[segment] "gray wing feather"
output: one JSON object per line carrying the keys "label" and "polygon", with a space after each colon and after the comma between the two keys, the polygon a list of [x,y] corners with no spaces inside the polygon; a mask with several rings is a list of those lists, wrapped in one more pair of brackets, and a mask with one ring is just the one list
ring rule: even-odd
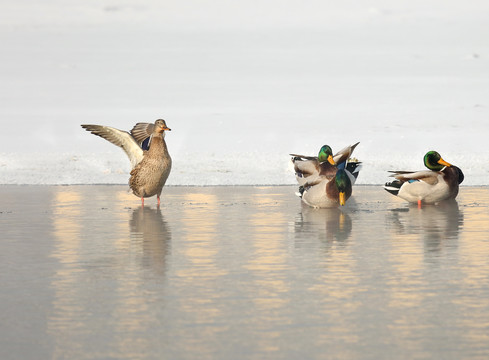
{"label": "gray wing feather", "polygon": [[418,180],[423,181],[431,185],[436,185],[434,184],[438,183],[438,178],[441,173],[439,172],[428,170],[422,170],[415,172],[411,173],[399,172],[395,173],[391,176],[403,182],[411,180]]}
{"label": "gray wing feather", "polygon": [[137,123],[133,128],[131,131],[131,135],[133,136],[137,143],[141,143],[143,141],[147,138],[151,136],[154,130],[154,124],[150,123]]}
{"label": "gray wing feather", "polygon": [[310,156],[295,154],[288,154],[291,156],[295,158],[300,158],[302,161],[302,159],[309,160],[316,160],[317,162],[317,156]]}
{"label": "gray wing feather", "polygon": [[128,132],[119,130],[111,127],[98,125],[80,125],[85,129],[93,134],[101,137],[117,146],[121,147],[128,156],[130,161],[133,169],[142,159],[143,157],[143,151],[134,138]]}
{"label": "gray wing feather", "polygon": [[356,147],[359,143],[360,142],[358,142],[353,145],[347,146],[342,149],[336,153],[333,157],[333,158],[336,163],[340,163],[348,160]]}

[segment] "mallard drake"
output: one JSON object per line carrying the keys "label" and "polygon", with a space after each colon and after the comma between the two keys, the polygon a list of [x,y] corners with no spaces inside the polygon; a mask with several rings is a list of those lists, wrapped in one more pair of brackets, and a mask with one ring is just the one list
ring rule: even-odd
{"label": "mallard drake", "polygon": [[356,159],[351,159],[351,155],[355,148],[359,143],[358,141],[356,144],[347,146],[339,151],[333,156],[331,147],[327,145],[322,146],[317,156],[309,156],[294,154],[289,154],[293,157],[291,160],[293,164],[297,182],[302,186],[308,181],[321,174],[332,178],[336,173],[336,168],[329,166],[330,165],[337,165],[345,163],[345,169],[350,178],[352,184],[354,184],[361,168],[361,163]]}
{"label": "mallard drake", "polygon": [[464,178],[463,172],[457,167],[443,160],[439,153],[435,151],[428,151],[424,157],[424,164],[430,170],[425,170],[413,172],[407,171],[390,171],[396,180],[389,182],[384,185],[384,189],[390,193],[403,199],[411,203],[417,203],[420,207],[422,203],[429,204],[434,204],[444,200],[455,199],[459,190],[459,184],[463,182]]}
{"label": "mallard drake", "polygon": [[301,187],[301,197],[303,202],[308,205],[315,208],[331,208],[345,205],[346,202],[350,197],[352,193],[352,183],[346,170],[341,166],[336,172],[332,179],[324,175],[319,175],[309,180],[303,185]]}
{"label": "mallard drake", "polygon": [[160,196],[164,185],[170,173],[172,162],[164,139],[165,135],[164,131],[170,131],[164,119],[157,119],[154,124],[146,123],[139,123],[134,126],[131,133],[106,126],[96,125],[80,125],[85,129],[93,134],[101,137],[122,148],[128,156],[132,166],[130,174],[129,185],[134,194],[140,198],[144,206],[144,198],[156,195],[158,204],[160,206]]}

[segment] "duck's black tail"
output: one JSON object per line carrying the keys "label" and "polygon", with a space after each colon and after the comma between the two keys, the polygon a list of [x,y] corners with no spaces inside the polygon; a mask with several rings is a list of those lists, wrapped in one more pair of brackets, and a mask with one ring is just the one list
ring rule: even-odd
{"label": "duck's black tail", "polygon": [[402,185],[402,182],[398,180],[395,180],[391,182],[387,182],[384,186],[384,189],[390,193],[396,196],[397,196]]}
{"label": "duck's black tail", "polygon": [[347,164],[345,169],[349,172],[354,176],[355,180],[357,179],[360,171],[362,167],[361,162],[357,161],[353,161],[349,160]]}

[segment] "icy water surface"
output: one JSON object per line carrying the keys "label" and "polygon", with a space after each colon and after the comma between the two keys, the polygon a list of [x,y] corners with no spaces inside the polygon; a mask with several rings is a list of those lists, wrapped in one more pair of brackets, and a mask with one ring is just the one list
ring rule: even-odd
{"label": "icy water surface", "polygon": [[457,203],[443,206],[411,207],[377,187],[355,187],[353,197],[342,210],[316,210],[302,207],[293,187],[165,187],[161,209],[157,209],[153,198],[142,209],[137,198],[127,192],[126,186],[2,186],[0,190],[0,306],[0,359],[415,359],[485,359],[489,357],[489,187],[462,187]]}

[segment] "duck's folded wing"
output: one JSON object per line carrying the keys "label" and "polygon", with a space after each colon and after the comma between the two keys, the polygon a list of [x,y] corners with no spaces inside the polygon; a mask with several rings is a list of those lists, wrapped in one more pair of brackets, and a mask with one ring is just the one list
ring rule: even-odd
{"label": "duck's folded wing", "polygon": [[154,124],[150,123],[137,123],[133,128],[131,131],[131,135],[133,136],[137,143],[141,143],[142,142],[146,139],[151,136],[154,130]]}
{"label": "duck's folded wing", "polygon": [[294,159],[293,162],[294,166],[294,170],[297,176],[300,177],[305,177],[303,178],[319,173],[319,171],[317,159],[313,160],[302,160]]}
{"label": "duck's folded wing", "polygon": [[313,175],[312,177],[311,175],[303,185],[303,188],[307,190],[313,186],[317,185],[324,181],[328,182],[332,179],[327,178],[326,176],[318,175]]}
{"label": "duck's folded wing", "polygon": [[93,134],[101,137],[117,146],[121,147],[128,156],[130,161],[133,169],[142,159],[143,157],[143,151],[134,138],[128,132],[119,130],[111,127],[105,126],[88,124],[80,126]]}
{"label": "duck's folded wing", "polygon": [[437,184],[439,180],[438,180],[440,173],[438,172],[427,170],[423,170],[425,171],[420,171],[409,173],[401,171],[394,173],[392,176],[399,180],[403,182],[416,181],[423,181],[431,185]]}
{"label": "duck's folded wing", "polygon": [[415,173],[415,171],[409,171],[393,170],[395,171],[389,170],[388,172],[393,174],[395,174],[390,176],[394,176],[400,174],[408,174]]}
{"label": "duck's folded wing", "polygon": [[301,161],[308,160],[317,161],[317,156],[309,156],[297,154],[288,154],[297,160],[303,160]]}

